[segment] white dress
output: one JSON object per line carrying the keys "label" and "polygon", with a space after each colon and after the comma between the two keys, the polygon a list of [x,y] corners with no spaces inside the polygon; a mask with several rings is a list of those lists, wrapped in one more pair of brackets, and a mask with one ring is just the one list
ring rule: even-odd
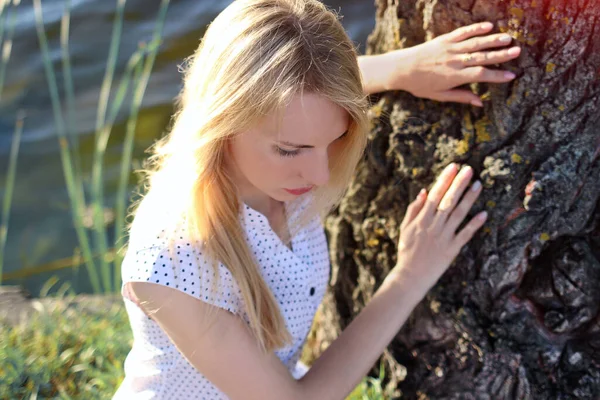
{"label": "white dress", "polygon": [[[309,225],[292,237],[292,250],[285,246],[270,226],[264,215],[244,204],[240,213],[240,220],[246,235],[246,239],[258,262],[263,277],[275,296],[286,322],[287,327],[293,338],[293,344],[276,350],[275,354],[279,357],[294,378],[299,379],[308,369],[299,360],[303,346],[316,312],[324,296],[329,278],[330,268],[325,232],[319,217],[315,217]],[[210,400],[227,399],[226,395],[201,374],[184,358],[155,321],[147,316],[134,302],[123,296],[124,301],[133,333],[133,346],[124,363],[125,377],[112,400],[171,399],[203,399]],[[210,296],[212,272],[210,265],[196,247],[186,241],[185,232],[181,232],[177,245],[181,264],[173,265],[167,252],[166,242],[159,229],[149,227],[148,223],[152,218],[144,219],[143,214],[137,213],[130,235],[128,249],[122,265],[122,282],[146,281],[169,286],[196,298],[224,309],[248,321],[240,291],[230,273],[223,265],[219,263],[220,275],[217,295]],[[286,215],[289,227],[306,206],[307,195],[303,195],[285,205]]]}

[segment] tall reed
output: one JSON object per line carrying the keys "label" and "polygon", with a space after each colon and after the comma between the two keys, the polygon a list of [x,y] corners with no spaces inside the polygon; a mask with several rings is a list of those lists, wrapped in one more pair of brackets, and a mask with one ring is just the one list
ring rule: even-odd
{"label": "tall reed", "polygon": [[7,10],[7,6],[11,1],[0,1],[0,37],[1,49],[0,72],[0,99],[1,99],[7,65],[10,58],[16,18],[16,13],[15,9],[21,0],[14,0],[10,9],[10,19],[6,38],[4,38],[4,32],[6,21],[8,20],[9,14]]}
{"label": "tall reed", "polygon": [[[113,24],[113,29],[111,37],[111,41],[105,73],[101,88],[99,97],[95,132],[95,145],[93,153],[92,176],[92,192],[93,230],[96,242],[95,243],[98,248],[108,250],[108,245],[104,221],[104,211],[103,202],[104,198],[103,189],[103,159],[112,128],[112,121],[107,124],[106,119],[107,107],[117,59],[123,22],[125,0],[117,0],[116,11]],[[101,265],[100,269],[102,273],[103,283],[106,287],[110,287],[109,265],[105,257],[101,257],[100,261]]]}
{"label": "tall reed", "polygon": [[[122,157],[115,210],[115,241],[118,250],[120,240],[124,232],[124,226],[126,215],[126,191],[131,169],[131,158],[132,154],[137,120],[139,111],[157,54],[158,47],[160,43],[168,6],[169,0],[162,0],[161,6],[154,31],[153,38],[149,45],[149,51],[142,70],[140,71],[132,101],[130,114],[127,122],[126,133],[123,148],[123,157]],[[115,263],[114,286],[116,290],[120,285],[121,265],[123,258],[123,254],[117,251],[115,254]]]}
{"label": "tall reed", "polygon": [[[20,112],[17,116],[9,158],[9,164],[7,173],[6,184],[2,205],[2,212],[0,222],[0,284],[2,284],[2,278],[9,222],[9,218],[13,194],[20,140],[23,127],[24,112]],[[11,53],[16,14],[15,9],[20,0],[14,0],[10,9],[10,18],[7,35],[4,38],[5,25],[9,15],[8,8],[10,1],[0,1],[0,42],[2,51],[0,62],[0,99],[1,101],[3,91],[5,74]]]}
{"label": "tall reed", "polygon": [[[66,131],[70,146],[74,169],[74,180],[79,183],[76,185],[78,200],[77,204],[82,206],[86,204],[84,189],[82,182],[82,170],[78,136],[73,130],[74,104],[74,90],[69,53],[69,44],[68,40],[69,36],[71,0],[65,0],[63,15],[61,19],[60,41],[61,45],[61,52],[62,70],[64,78],[63,81],[63,88],[66,99]],[[82,215],[85,213],[85,209],[77,209],[75,214]]]}
{"label": "tall reed", "polygon": [[[60,146],[60,152],[65,180],[71,206],[73,222],[94,293],[118,291],[120,284],[120,264],[122,259],[118,258],[113,261],[106,257],[115,243],[109,246],[104,218],[103,164],[105,151],[116,120],[131,86],[132,100],[127,121],[127,129],[123,149],[117,201],[117,207],[115,227],[115,242],[121,237],[124,225],[125,213],[126,191],[131,164],[136,121],[141,103],[161,39],[169,0],[162,0],[150,45],[142,46],[132,54],[111,100],[110,98],[123,23],[125,0],[118,0],[116,9],[106,70],[102,83],[99,98],[94,136],[95,142],[91,175],[92,181],[90,193],[93,216],[92,232],[94,241],[91,245],[83,222],[84,212],[86,208],[85,190],[77,140],[72,125],[74,90],[70,66],[68,46],[70,11],[70,1],[66,0],[65,9],[61,23],[61,41],[63,76],[65,82],[66,110],[65,114],[59,95],[57,81],[49,54],[48,44],[43,22],[41,0],[34,0],[34,7],[38,37],[48,83],[56,128]],[[99,266],[93,261],[92,246],[95,254],[101,254]]]}
{"label": "tall reed", "polygon": [[7,179],[3,202],[2,213],[2,217],[0,223],[0,285],[2,282],[2,276],[6,244],[9,222],[9,218],[12,199],[15,179],[16,174],[17,158],[23,126],[24,113],[20,112],[17,118],[9,159],[9,166],[7,174]]}

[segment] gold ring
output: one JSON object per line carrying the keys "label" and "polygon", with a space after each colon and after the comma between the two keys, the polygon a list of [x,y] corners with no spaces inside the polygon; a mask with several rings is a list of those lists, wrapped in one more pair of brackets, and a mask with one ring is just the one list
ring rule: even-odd
{"label": "gold ring", "polygon": [[473,60],[473,58],[474,58],[472,54],[466,54],[462,56],[462,59],[464,63],[467,63]]}
{"label": "gold ring", "polygon": [[451,205],[450,201],[446,201],[442,204],[441,202],[436,209],[439,212],[446,212],[450,210],[451,206]]}

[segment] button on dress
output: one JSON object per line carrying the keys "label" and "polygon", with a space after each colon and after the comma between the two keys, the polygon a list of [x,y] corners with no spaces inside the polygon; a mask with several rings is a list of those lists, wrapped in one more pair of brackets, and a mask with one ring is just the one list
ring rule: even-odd
{"label": "button on dress", "polygon": [[[179,264],[169,257],[164,230],[152,225],[155,219],[138,212],[135,217],[130,235],[128,248],[122,265],[123,299],[133,334],[133,345],[124,363],[125,377],[112,400],[165,399],[195,399],[218,400],[229,398],[192,366],[175,347],[156,322],[147,316],[140,307],[126,296],[123,289],[126,282],[148,282],[168,286],[232,313],[249,323],[242,296],[237,284],[226,267],[219,262],[219,277],[216,294],[211,295],[212,281],[216,278],[210,264],[197,246],[187,241],[183,228],[176,232],[176,247]],[[319,215],[292,237],[292,249],[288,248],[271,228],[267,217],[243,203],[239,216],[246,240],[257,261],[261,274],[275,297],[294,343],[273,351],[295,378],[299,379],[307,370],[299,360],[301,352],[315,315],[325,293],[330,273],[330,266],[325,232]],[[307,206],[312,196],[308,193],[284,204],[289,228]]]}

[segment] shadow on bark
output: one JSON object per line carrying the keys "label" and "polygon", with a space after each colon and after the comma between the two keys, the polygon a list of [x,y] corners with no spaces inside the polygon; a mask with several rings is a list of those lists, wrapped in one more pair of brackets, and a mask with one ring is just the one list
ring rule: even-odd
{"label": "shadow on bark", "polygon": [[[321,309],[312,339],[323,350],[357,315],[395,263],[398,228],[408,204],[423,186],[429,188],[440,171],[450,162],[471,164],[485,188],[468,219],[485,208],[489,213],[488,221],[417,308],[383,355],[388,387],[398,388],[396,396],[411,399],[600,399],[600,160],[600,2],[555,0],[504,1],[492,0],[406,0],[401,2],[377,0],[377,24],[369,39],[367,52],[372,54],[412,46],[471,23],[488,20],[494,22],[494,31],[509,32],[523,49],[520,58],[501,67],[517,73],[517,79],[507,84],[475,84],[470,87],[485,99],[483,109],[452,103],[440,103],[416,98],[405,92],[388,92],[374,99],[369,149],[344,200],[326,222],[332,262],[331,288]],[[371,372],[376,376],[379,360]]]}

